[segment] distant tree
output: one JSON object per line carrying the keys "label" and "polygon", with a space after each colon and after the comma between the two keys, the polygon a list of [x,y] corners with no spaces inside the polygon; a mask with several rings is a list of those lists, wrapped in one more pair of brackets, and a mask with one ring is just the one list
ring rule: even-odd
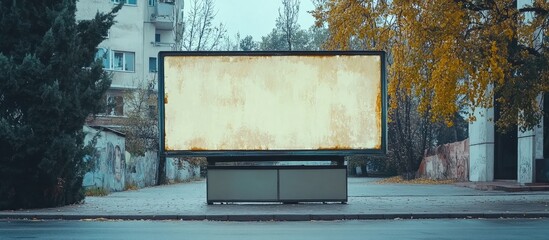
{"label": "distant tree", "polygon": [[461,113],[456,113],[454,119],[451,120],[455,123],[451,126],[447,126],[446,122],[440,121],[434,124],[434,134],[436,141],[436,145],[440,145],[464,140],[468,138],[468,121],[463,117],[467,114]]}
{"label": "distant tree", "polygon": [[259,44],[259,49],[263,51],[279,51],[288,50],[288,48],[286,40],[282,34],[281,34],[277,28],[273,28],[271,32],[267,36],[263,36],[260,43]]}
{"label": "distant tree", "polygon": [[323,27],[311,26],[308,30],[309,38],[308,49],[311,50],[315,51],[326,50],[325,45],[327,41],[329,32],[327,28]]}
{"label": "distant tree", "polygon": [[126,93],[125,100],[128,107],[127,116],[123,121],[123,129],[126,134],[126,150],[133,156],[142,156],[149,151],[158,151],[158,127],[157,92],[155,89],[156,79],[153,79],[149,82],[140,82],[136,90]]}
{"label": "distant tree", "polygon": [[255,42],[254,41],[252,36],[248,35],[240,41],[239,45],[241,50],[244,51],[252,51],[257,49],[258,48],[258,44]]}
{"label": "distant tree", "polygon": [[176,15],[174,32],[175,36],[175,50],[196,51],[210,51],[219,49],[222,44],[222,40],[226,37],[226,31],[225,26],[221,23],[215,27],[214,22],[216,14],[214,0],[191,0],[188,12],[185,13],[184,0],[178,0],[176,3]]}
{"label": "distant tree", "polygon": [[[262,40],[259,44],[259,49],[265,51],[288,51],[289,49],[287,40],[285,34],[279,28],[275,28],[266,36],[262,37]],[[319,49],[321,47],[313,45],[317,43],[311,41],[315,33],[301,29],[297,29],[292,39],[292,51],[302,51]]]}
{"label": "distant tree", "polygon": [[225,39],[225,43],[217,50],[224,51],[239,51],[240,49],[240,43],[241,39],[240,34],[239,32],[232,37],[226,36]]}
{"label": "distant tree", "polygon": [[[390,101],[399,102],[389,113],[390,120],[388,124],[388,160],[394,167],[400,175],[406,179],[414,178],[417,170],[423,158],[425,149],[433,146],[433,128],[434,124],[430,121],[428,113],[422,114],[416,110],[418,106],[419,102],[417,97],[407,95],[405,90],[398,87]],[[403,80],[398,78],[391,80],[399,84],[403,84]]]}
{"label": "distant tree", "polygon": [[325,45],[328,39],[328,29],[322,26],[312,26],[307,30],[301,28],[299,24],[297,24],[298,19],[300,0],[282,0],[282,9],[279,9],[279,15],[276,21],[275,28],[267,35],[262,37],[261,41],[258,45],[258,49],[265,51],[317,51],[325,49]]}
{"label": "distant tree", "polygon": [[299,24],[297,23],[299,14],[300,0],[282,0],[282,5],[283,5],[282,9],[278,8],[279,15],[276,21],[276,25],[277,27],[283,35],[284,39],[287,44],[287,50],[292,51],[294,42],[296,40],[296,36],[300,28]]}
{"label": "distant tree", "polygon": [[313,50],[313,46],[311,41],[313,36],[313,33],[303,29],[298,29],[293,40],[293,44],[292,49],[293,49],[297,51],[306,51]]}
{"label": "distant tree", "polygon": [[95,61],[96,48],[103,39],[114,22],[115,14],[123,5],[119,5],[107,14],[97,13],[94,19],[77,22],[75,18],[76,0],[46,0],[40,1],[19,0],[15,1],[0,1],[0,174],[0,209],[8,209],[49,207],[75,203],[81,201],[84,197],[82,185],[83,176],[87,170],[83,159],[88,155],[91,148],[84,143],[83,126],[86,118],[91,114],[102,112],[104,95],[111,82],[109,75],[103,70],[101,61]]}

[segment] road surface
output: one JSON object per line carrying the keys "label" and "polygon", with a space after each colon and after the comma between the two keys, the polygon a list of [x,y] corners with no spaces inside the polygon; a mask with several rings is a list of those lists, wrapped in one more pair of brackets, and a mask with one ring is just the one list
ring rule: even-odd
{"label": "road surface", "polygon": [[340,239],[466,239],[495,239],[499,240],[510,239],[549,239],[549,219],[471,219],[397,220],[331,221],[281,222],[226,222],[204,221],[58,221],[0,221],[0,239],[189,239],[196,240],[207,239],[240,240],[251,239],[255,240],[264,239],[299,239],[303,240]]}

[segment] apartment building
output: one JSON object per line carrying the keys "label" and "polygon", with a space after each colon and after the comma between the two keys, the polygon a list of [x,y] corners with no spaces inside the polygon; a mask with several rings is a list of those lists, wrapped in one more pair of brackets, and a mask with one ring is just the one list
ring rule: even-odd
{"label": "apartment building", "polygon": [[112,26],[105,40],[98,46],[97,57],[102,59],[104,68],[112,74],[112,84],[106,95],[105,100],[108,106],[106,112],[97,116],[89,121],[88,125],[97,125],[115,129],[119,128],[128,111],[128,106],[124,98],[134,90],[153,84],[156,90],[156,84],[158,64],[157,57],[159,51],[172,50],[174,40],[173,33],[175,0],[81,0],[77,4],[77,19],[89,19],[94,17],[97,12],[108,12],[121,1],[125,1],[124,6],[119,12],[116,18],[116,24]]}

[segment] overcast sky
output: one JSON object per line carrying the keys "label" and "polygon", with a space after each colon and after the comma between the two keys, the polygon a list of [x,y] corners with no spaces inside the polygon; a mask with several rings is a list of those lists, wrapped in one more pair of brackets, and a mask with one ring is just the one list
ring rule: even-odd
{"label": "overcast sky", "polygon": [[[221,22],[225,24],[230,37],[234,37],[237,32],[240,32],[241,38],[251,35],[255,41],[260,41],[262,36],[268,35],[275,26],[276,19],[278,16],[278,9],[282,7],[281,0],[215,0],[215,8],[218,12],[214,22]],[[307,29],[314,24],[314,18],[307,12],[313,10],[314,6],[310,0],[301,0],[300,9],[300,14],[298,20],[299,24],[303,29]]]}

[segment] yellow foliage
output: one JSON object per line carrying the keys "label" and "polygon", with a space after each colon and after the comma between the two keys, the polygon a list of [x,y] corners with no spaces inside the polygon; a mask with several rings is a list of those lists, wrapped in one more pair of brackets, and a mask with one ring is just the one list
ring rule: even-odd
{"label": "yellow foliage", "polygon": [[[508,62],[515,55],[507,50],[517,42],[533,48],[536,42],[535,34],[539,29],[548,26],[549,1],[535,0],[532,6],[545,11],[545,16],[535,18],[520,12],[516,5],[515,1],[507,0],[484,5],[484,10],[475,9],[471,1],[425,0],[325,0],[313,13],[317,20],[317,24],[327,24],[331,33],[326,47],[335,50],[385,50],[388,54],[388,81],[389,111],[396,110],[397,95],[401,94],[421,100],[417,110],[430,116],[432,121],[443,120],[450,126],[454,115],[459,109],[458,99],[463,98],[468,108],[473,110],[480,107],[493,107],[495,86],[503,86],[509,83],[519,63]],[[533,95],[549,88],[549,82],[541,79],[538,84],[531,84]],[[529,57],[531,53],[526,52],[524,58]]]}
{"label": "yellow foliage", "polygon": [[394,177],[386,178],[378,181],[375,183],[382,184],[452,184],[456,182],[458,181],[454,179],[437,180],[435,179],[422,178],[419,178],[408,180],[403,179],[401,176],[396,176]]}
{"label": "yellow foliage", "polygon": [[110,194],[109,190],[99,187],[94,187],[90,188],[87,188],[85,191],[85,196],[96,196],[101,197],[106,196]]}

